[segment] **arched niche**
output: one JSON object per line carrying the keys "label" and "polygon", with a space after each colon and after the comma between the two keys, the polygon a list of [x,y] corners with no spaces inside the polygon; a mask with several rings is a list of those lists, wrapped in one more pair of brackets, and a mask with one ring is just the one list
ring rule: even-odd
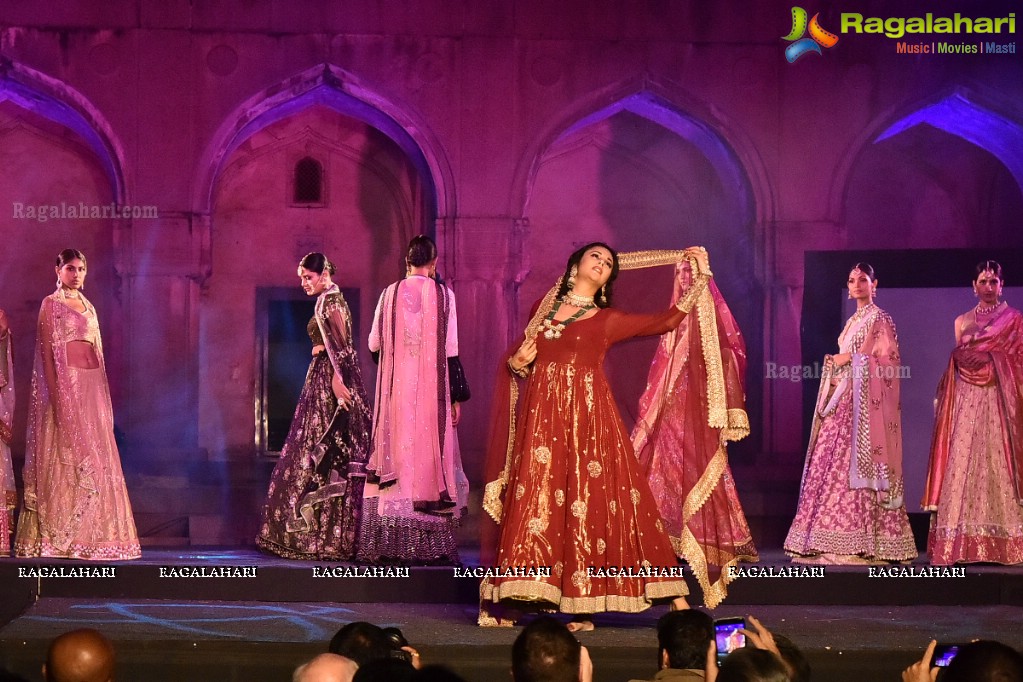
{"label": "arched niche", "polygon": [[121,149],[100,112],[82,95],[66,84],[17,63],[0,60],[0,203],[5,209],[0,277],[3,300],[14,333],[15,369],[15,387],[19,402],[14,428],[16,453],[22,453],[30,385],[31,359],[35,353],[37,316],[41,299],[55,288],[55,258],[64,248],[77,248],[87,255],[89,270],[84,291],[97,308],[107,346],[106,364],[119,429],[126,425],[123,418],[127,359],[121,349],[125,322],[119,298],[120,282],[116,271],[122,255],[116,251],[115,231],[125,225],[101,214],[125,199]]}
{"label": "arched niche", "polygon": [[[763,329],[763,288],[756,275],[756,203],[748,176],[731,145],[714,126],[655,93],[641,90],[567,121],[532,163],[525,194],[523,252],[528,272],[520,288],[518,318],[524,318],[533,302],[560,276],[570,252],[592,240],[605,241],[619,250],[674,249],[697,244],[708,247],[715,276],[747,339],[751,368],[761,364]],[[626,422],[634,418],[639,395],[646,382],[646,370],[657,339],[626,343],[612,351],[607,368]],[[634,311],[655,311],[668,306],[673,268],[662,268],[622,273],[616,285],[616,307]],[[762,380],[757,371],[748,372],[747,395],[752,423],[759,423]],[[752,441],[744,447],[751,452],[757,447]]]}
{"label": "arched niche", "polygon": [[1018,243],[1018,217],[1023,209],[1023,123],[965,89],[957,89],[934,100],[922,103],[878,125],[879,131],[861,149],[842,178],[842,219],[849,246],[855,248],[964,248],[1005,246]]}
{"label": "arched niche", "polygon": [[[278,410],[267,407],[283,390],[267,372],[290,362],[295,370],[280,379],[301,384],[311,345],[304,336],[312,302],[299,290],[295,267],[305,252],[321,251],[339,265],[338,280],[351,307],[367,387],[372,391],[375,369],[364,346],[379,291],[402,274],[404,247],[413,234],[433,232],[436,204],[430,166],[408,133],[397,134],[394,121],[385,126],[380,111],[370,116],[369,105],[322,82],[251,118],[250,122],[239,126],[216,163],[219,170],[211,189],[209,226],[209,273],[203,282],[199,330],[200,374],[208,379],[200,384],[200,443],[218,456],[246,456],[253,451],[269,451],[267,420],[289,421],[294,406]],[[295,168],[306,158],[321,163],[324,182],[322,201],[314,205],[294,202]],[[239,329],[251,330],[243,343],[233,343]],[[276,356],[285,337],[290,360]]]}

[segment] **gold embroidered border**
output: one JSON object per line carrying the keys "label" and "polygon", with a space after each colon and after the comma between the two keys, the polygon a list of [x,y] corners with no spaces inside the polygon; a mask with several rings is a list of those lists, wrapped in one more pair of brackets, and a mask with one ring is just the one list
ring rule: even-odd
{"label": "gold embroidered border", "polygon": [[516,382],[512,379],[509,389],[510,394],[509,415],[509,423],[504,467],[496,480],[487,483],[484,489],[483,508],[496,523],[500,524],[503,514],[502,494],[510,478],[515,439],[516,425],[516,406],[518,399],[518,387]]}
{"label": "gold embroidered border", "polygon": [[709,579],[708,561],[703,549],[688,526],[689,521],[705,503],[719,483],[727,465],[727,452],[722,442],[699,479],[693,487],[683,504],[682,534],[680,538],[672,538],[672,543],[676,553],[688,562],[697,580],[704,592],[704,599],[709,608],[713,608],[723,600],[727,592],[727,566],[722,566],[722,577],[712,586]]}
{"label": "gold embroidered border", "polygon": [[744,409],[734,408],[727,409],[727,418],[728,426],[721,431],[721,438],[723,442],[736,441],[741,440],[749,435],[750,431],[750,425],[747,413]]}
{"label": "gold embroidered border", "polygon": [[547,602],[562,613],[581,614],[614,611],[628,613],[637,613],[648,609],[655,600],[665,600],[687,595],[689,591],[683,579],[652,582],[647,582],[643,587],[644,594],[640,596],[616,595],[612,594],[592,597],[565,597],[559,587],[543,582],[524,580],[513,580],[503,581],[497,586],[488,584],[486,589],[480,587],[483,601],[497,602],[504,599],[533,602]]}
{"label": "gold embroidered border", "polygon": [[713,297],[708,288],[704,289],[697,303],[696,307],[701,336],[701,343],[707,374],[708,425],[713,428],[723,429],[728,426],[723,370]]}
{"label": "gold embroidered border", "polygon": [[627,270],[675,264],[684,259],[685,251],[681,250],[648,250],[623,253],[619,254],[619,270]]}

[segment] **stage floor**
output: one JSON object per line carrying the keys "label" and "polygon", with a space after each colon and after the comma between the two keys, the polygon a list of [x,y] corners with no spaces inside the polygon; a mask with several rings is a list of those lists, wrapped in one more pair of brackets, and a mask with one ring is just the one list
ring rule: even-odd
{"label": "stage floor", "polygon": [[[25,602],[0,631],[0,650],[8,667],[34,681],[48,641],[57,633],[78,627],[94,627],[108,634],[119,650],[119,680],[286,680],[296,665],[325,649],[326,642],[341,625],[358,619],[401,628],[427,661],[446,663],[472,682],[506,678],[511,646],[518,629],[483,629],[476,627],[476,580],[455,576],[452,567],[413,567],[408,578],[313,578],[314,564],[267,557],[254,551],[147,549],[142,560],[118,564],[115,578],[18,578],[28,567],[93,567],[86,562],[0,560],[0,582],[5,608],[21,600]],[[967,566],[964,577],[870,577],[866,567],[827,567],[823,578],[747,577],[734,582],[728,601],[713,612],[716,617],[753,614],[776,632],[787,634],[808,654],[818,680],[898,679],[899,672],[917,657],[930,638],[958,642],[991,637],[1020,648],[1019,622],[1023,622],[1023,567]],[[653,676],[656,640],[653,627],[664,606],[637,615],[598,614],[596,631],[579,636],[592,651],[598,680],[609,682]],[[161,567],[258,567],[257,578],[159,578]],[[757,567],[790,566],[780,552],[768,553]]]}

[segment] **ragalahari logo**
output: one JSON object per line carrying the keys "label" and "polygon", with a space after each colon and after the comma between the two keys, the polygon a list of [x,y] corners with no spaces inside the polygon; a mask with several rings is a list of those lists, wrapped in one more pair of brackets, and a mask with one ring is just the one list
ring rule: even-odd
{"label": "ragalahari logo", "polygon": [[[792,63],[811,51],[822,55],[821,47],[830,48],[838,43],[838,36],[822,28],[818,20],[819,14],[815,14],[808,23],[807,18],[807,13],[802,7],[792,7],[792,28],[790,33],[782,38],[792,43],[785,50],[785,56],[789,63]],[[803,37],[808,30],[810,37]]]}

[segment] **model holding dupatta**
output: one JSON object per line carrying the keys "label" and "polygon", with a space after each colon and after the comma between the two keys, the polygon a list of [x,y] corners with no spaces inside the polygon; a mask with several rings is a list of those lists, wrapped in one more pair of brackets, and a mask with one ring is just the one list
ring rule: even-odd
{"label": "model holding dupatta", "polygon": [[[635,255],[634,267],[687,261],[696,274],[689,295],[659,314],[627,314],[611,308],[612,286],[624,259],[603,243],[591,243],[571,255],[562,279],[535,307],[521,342],[498,381],[485,476],[484,508],[499,527],[497,540],[484,538],[483,557],[507,569],[551,568],[549,574],[487,578],[481,587],[481,625],[495,625],[502,607],[528,602],[578,616],[573,629],[592,629],[589,614],[605,611],[639,612],[658,602],[672,602],[676,608],[686,608],[687,587],[657,507],[616,406],[602,366],[610,345],[637,336],[662,334],[678,326],[706,287],[710,274],[704,249]],[[517,378],[525,379],[521,409],[515,409],[518,398]],[[608,569],[632,572],[625,577],[608,573]]]}

